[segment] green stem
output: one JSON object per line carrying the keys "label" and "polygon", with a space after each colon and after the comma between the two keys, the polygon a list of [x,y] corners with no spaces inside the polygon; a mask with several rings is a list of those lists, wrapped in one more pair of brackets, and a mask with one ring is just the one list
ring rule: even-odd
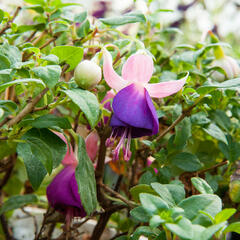
{"label": "green stem", "polygon": [[172,240],[172,236],[170,231],[164,226],[163,225],[164,232],[165,230],[166,238],[168,240]]}

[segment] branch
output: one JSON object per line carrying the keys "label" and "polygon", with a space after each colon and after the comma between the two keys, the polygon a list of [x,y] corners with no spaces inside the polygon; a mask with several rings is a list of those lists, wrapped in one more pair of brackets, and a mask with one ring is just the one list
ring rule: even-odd
{"label": "branch", "polygon": [[8,121],[12,119],[13,118],[10,118],[9,116],[7,117],[1,122],[0,123],[0,128],[5,125]]}
{"label": "branch", "polygon": [[37,30],[36,30],[34,31],[30,34],[30,36],[24,41],[26,42],[30,42],[34,37],[37,32]]}
{"label": "branch", "polygon": [[14,14],[13,15],[12,19],[7,22],[6,26],[1,29],[0,31],[0,35],[4,34],[6,30],[10,28],[12,23],[20,11],[21,9],[20,5],[19,8],[18,6]]}
{"label": "branch", "polygon": [[224,161],[213,166],[206,169],[202,170],[198,172],[195,173],[198,175],[200,175],[206,172],[214,169],[224,165],[229,164],[229,161],[227,160],[225,161]]}
{"label": "branch", "polygon": [[2,227],[4,233],[6,237],[6,239],[11,240],[13,240],[13,236],[12,232],[8,226],[8,225],[5,215],[1,214],[3,215],[0,215],[0,220]]}
{"label": "branch", "polygon": [[121,200],[125,203],[131,208],[134,208],[135,206],[132,202],[125,198],[120,194],[107,186],[105,184],[101,183],[100,182],[100,186],[106,191],[110,193],[115,197]]}
{"label": "branch", "polygon": [[201,99],[198,101],[197,101],[192,105],[186,109],[184,110],[183,111],[181,115],[165,130],[155,139],[155,141],[159,141],[162,138],[169,132],[180,122],[187,116],[190,116],[190,114],[193,108],[198,104]]}
{"label": "branch", "polygon": [[[59,37],[59,33],[58,35],[56,35],[52,38],[50,39],[38,48],[40,49],[40,50],[44,48],[54,41]],[[29,59],[34,53],[33,51],[32,53],[28,54],[24,54],[23,59],[23,61],[25,61]]]}
{"label": "branch", "polygon": [[26,115],[33,111],[34,107],[41,99],[44,95],[49,89],[50,88],[45,88],[41,93],[28,103],[25,107],[20,113],[7,123],[8,127],[10,127],[22,120]]}
{"label": "branch", "polygon": [[110,135],[111,130],[110,129],[107,125],[106,128],[103,130],[101,130],[97,129],[100,137],[100,144],[98,158],[95,174],[96,176],[96,182],[101,184],[103,175],[105,163],[106,150],[106,146],[105,143],[107,139]]}
{"label": "branch", "polygon": [[108,221],[111,216],[112,212],[106,212],[108,213],[103,213],[100,217],[96,226],[95,227],[91,237],[90,240],[99,240],[103,232]]}

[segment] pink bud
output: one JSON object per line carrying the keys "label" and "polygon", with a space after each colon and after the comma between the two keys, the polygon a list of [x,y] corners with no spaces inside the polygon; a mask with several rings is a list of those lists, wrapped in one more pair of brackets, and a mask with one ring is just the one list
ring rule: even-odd
{"label": "pink bud", "polygon": [[[151,156],[150,155],[147,159],[147,165],[148,167],[152,165],[151,164],[155,161],[155,158]],[[155,173],[157,174],[158,172],[157,168],[154,168]]]}
{"label": "pink bud", "polygon": [[57,136],[61,138],[66,144],[67,146],[67,152],[63,160],[62,159],[62,164],[65,166],[71,165],[75,167],[77,166],[78,162],[75,156],[71,145],[69,144],[68,143],[64,135],[58,132],[54,132]]}
{"label": "pink bud", "polygon": [[94,162],[97,155],[98,154],[99,144],[100,139],[98,133],[96,131],[92,131],[86,138],[85,140],[86,146],[86,150],[88,155],[92,161],[93,162]]}

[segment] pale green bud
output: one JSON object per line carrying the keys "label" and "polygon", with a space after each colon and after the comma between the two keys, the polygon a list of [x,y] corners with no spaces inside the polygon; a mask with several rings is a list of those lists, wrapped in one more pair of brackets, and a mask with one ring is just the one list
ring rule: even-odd
{"label": "pale green bud", "polygon": [[217,71],[214,71],[212,75],[212,78],[216,81],[217,81],[221,82],[227,79],[230,79],[238,77],[240,74],[240,68],[236,60],[233,58],[229,56],[225,56],[222,58],[218,59],[213,62],[213,66],[216,66],[221,68],[225,71],[226,75],[226,77],[221,73]]}
{"label": "pale green bud", "polygon": [[78,86],[81,88],[88,90],[90,90],[96,86],[100,81],[102,77],[101,68],[93,61],[87,60],[83,60],[85,61],[80,62],[75,69],[74,74],[74,79]]}

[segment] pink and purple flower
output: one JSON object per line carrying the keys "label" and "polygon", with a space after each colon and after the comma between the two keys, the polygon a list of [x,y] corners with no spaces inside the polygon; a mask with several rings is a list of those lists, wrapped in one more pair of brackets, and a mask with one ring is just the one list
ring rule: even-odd
{"label": "pink and purple flower", "polygon": [[103,72],[105,80],[110,87],[118,92],[114,98],[112,103],[113,113],[110,124],[112,127],[112,133],[110,137],[106,142],[107,146],[113,146],[116,137],[120,137],[120,140],[113,152],[113,158],[118,160],[121,148],[123,151],[124,160],[129,160],[131,156],[130,145],[131,139],[144,136],[149,136],[157,134],[159,130],[159,124],[156,110],[150,97],[157,98],[162,98],[173,94],[179,91],[184,85],[188,75],[179,80],[175,80],[153,84],[148,84],[149,81],[153,73],[154,67],[152,58],[150,56],[143,54],[135,54],[129,57],[122,69],[122,77],[115,72],[113,68],[111,55],[105,48],[103,51],[104,58],[103,67]]}

